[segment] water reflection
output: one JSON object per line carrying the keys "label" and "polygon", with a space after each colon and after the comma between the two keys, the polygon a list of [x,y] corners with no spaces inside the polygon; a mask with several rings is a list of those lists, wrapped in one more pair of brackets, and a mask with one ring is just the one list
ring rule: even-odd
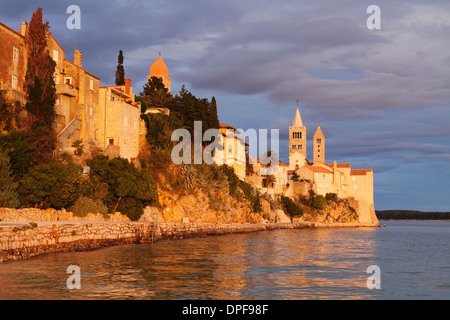
{"label": "water reflection", "polygon": [[[378,229],[304,229],[300,230],[282,230],[171,241],[161,241],[154,244],[126,245],[88,252],[51,254],[24,261],[13,262],[0,265],[0,298],[5,299],[316,299],[369,298],[374,297],[366,287],[366,268],[373,262],[377,244],[375,235]],[[67,267],[72,264],[80,266],[81,274],[81,290],[70,290],[66,289]]]}

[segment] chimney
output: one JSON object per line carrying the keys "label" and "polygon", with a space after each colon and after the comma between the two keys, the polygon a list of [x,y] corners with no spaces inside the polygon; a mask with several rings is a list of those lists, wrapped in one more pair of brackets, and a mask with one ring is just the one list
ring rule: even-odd
{"label": "chimney", "polygon": [[26,37],[28,26],[27,27],[27,22],[23,21],[22,20],[21,27],[21,35],[25,37]]}
{"label": "chimney", "polygon": [[75,50],[74,55],[74,64],[80,67],[82,67],[82,54],[79,50]]}
{"label": "chimney", "polygon": [[131,93],[131,79],[125,79],[125,94],[129,95],[130,97]]}

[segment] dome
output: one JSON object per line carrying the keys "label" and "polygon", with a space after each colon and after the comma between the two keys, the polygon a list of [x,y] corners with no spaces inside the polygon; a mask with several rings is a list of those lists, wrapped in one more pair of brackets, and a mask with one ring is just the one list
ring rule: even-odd
{"label": "dome", "polygon": [[169,71],[161,56],[159,56],[157,60],[151,65],[150,70],[150,76],[169,76]]}

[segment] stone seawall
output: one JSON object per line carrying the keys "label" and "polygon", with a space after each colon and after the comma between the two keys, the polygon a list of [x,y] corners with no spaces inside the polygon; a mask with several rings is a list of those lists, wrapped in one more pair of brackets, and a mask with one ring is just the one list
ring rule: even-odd
{"label": "stone seawall", "polygon": [[127,244],[149,243],[164,239],[178,239],[237,233],[243,233],[281,229],[293,229],[323,227],[374,227],[378,225],[348,224],[324,224],[304,222],[290,223],[248,224],[235,224],[221,225],[202,223],[159,223],[154,231],[153,223],[143,222],[86,222],[60,221],[58,222],[39,222],[35,227],[24,228],[19,225],[15,226],[4,223],[0,225],[0,262],[25,259],[42,254],[69,251],[85,251],[114,245]]}

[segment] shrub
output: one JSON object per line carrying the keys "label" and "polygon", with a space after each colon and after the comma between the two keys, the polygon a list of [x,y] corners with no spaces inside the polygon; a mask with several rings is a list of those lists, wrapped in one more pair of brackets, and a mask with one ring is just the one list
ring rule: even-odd
{"label": "shrub", "polygon": [[327,193],[325,196],[325,197],[327,201],[336,202],[338,201],[338,198],[336,193]]}
{"label": "shrub", "polygon": [[236,198],[238,197],[240,193],[239,186],[240,180],[238,176],[236,174],[233,168],[227,165],[224,165],[220,166],[221,171],[226,175],[228,180],[229,190],[230,195]]}
{"label": "shrub", "polygon": [[319,210],[323,210],[327,204],[327,200],[324,196],[320,195],[316,195],[312,198],[311,205],[312,207]]}
{"label": "shrub", "polygon": [[248,183],[244,182],[245,181],[240,180],[240,188],[243,192],[246,198],[249,202],[253,212],[261,212],[262,210],[262,205],[260,199],[259,191],[257,190]]}
{"label": "shrub", "polygon": [[82,167],[74,163],[65,164],[58,162],[54,162],[50,164],[44,164],[33,167],[22,179],[19,189],[19,194],[24,205],[36,206],[42,208],[52,208],[59,209],[69,207],[75,203],[79,196],[81,179]]}
{"label": "shrub", "polygon": [[18,181],[28,172],[33,152],[31,144],[28,141],[28,134],[24,131],[14,131],[7,134],[1,135],[0,133],[0,149],[8,156],[12,175],[15,180]]}
{"label": "shrub", "polygon": [[291,198],[283,196],[282,195],[280,199],[284,209],[287,214],[292,217],[295,216],[299,217],[303,215],[303,208],[296,204]]}
{"label": "shrub", "polygon": [[17,208],[20,204],[18,195],[17,191],[18,183],[14,182],[11,175],[9,160],[6,154],[0,150],[0,207]]}
{"label": "shrub", "polygon": [[110,212],[119,211],[128,216],[132,221],[138,220],[143,213],[143,210],[146,206],[158,204],[158,199],[157,188],[150,173],[146,171],[137,169],[134,165],[128,162],[128,160],[121,158],[115,158],[111,160],[102,154],[86,161],[91,170],[92,177],[96,176],[100,182],[104,183],[108,186],[108,191],[105,200]]}
{"label": "shrub", "polygon": [[90,213],[97,214],[95,213],[100,213],[106,216],[108,212],[108,209],[101,200],[97,199],[93,199],[84,196],[80,196],[73,206],[71,206],[67,211],[72,212],[75,216],[82,217],[86,217]]}

